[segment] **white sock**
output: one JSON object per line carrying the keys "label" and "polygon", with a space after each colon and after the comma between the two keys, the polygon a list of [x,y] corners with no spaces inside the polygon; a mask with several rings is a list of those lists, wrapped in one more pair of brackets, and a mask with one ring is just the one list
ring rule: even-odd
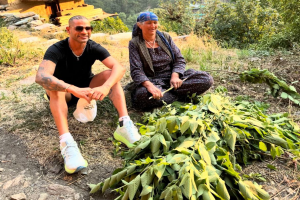
{"label": "white sock", "polygon": [[127,115],[128,116],[123,116],[119,118],[119,121],[124,121],[122,122],[130,121],[131,120],[129,116]]}
{"label": "white sock", "polygon": [[60,145],[61,144],[66,141],[69,140],[74,140],[71,134],[69,132],[67,133],[62,134],[64,135],[59,136],[60,141]]}

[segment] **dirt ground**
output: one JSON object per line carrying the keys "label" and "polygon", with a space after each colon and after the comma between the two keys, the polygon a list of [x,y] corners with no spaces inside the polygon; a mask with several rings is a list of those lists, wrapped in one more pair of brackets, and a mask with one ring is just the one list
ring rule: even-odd
{"label": "dirt ground", "polygon": [[[79,173],[70,176],[63,170],[63,161],[58,148],[57,131],[50,112],[48,103],[44,96],[43,89],[33,82],[36,71],[36,66],[42,58],[37,58],[28,63],[19,63],[16,67],[0,66],[0,76],[1,80],[0,89],[0,182],[0,200],[12,199],[13,195],[24,194],[29,200],[58,199],[114,199],[117,195],[113,193],[89,195],[89,189],[88,184],[96,184],[110,176],[113,171],[122,166],[122,160],[114,154],[115,147],[112,134],[117,126],[117,113],[109,99],[97,103],[98,113],[95,121],[85,124],[79,123],[72,115],[75,108],[69,109],[69,123],[70,131],[78,143],[84,157],[88,160],[89,164],[87,175]],[[244,166],[241,174],[252,174],[248,179],[257,181],[270,193],[271,199],[279,200],[284,199],[299,199],[300,183],[300,176],[297,162],[287,155],[284,159],[275,159],[274,161],[267,157],[264,162],[256,162],[248,166]],[[215,83],[210,91],[221,85],[228,89],[228,95],[234,98],[240,98],[251,101],[260,101],[270,104],[269,113],[287,112],[295,122],[300,123],[300,111],[299,106],[293,104],[287,100],[283,100],[267,95],[268,91],[267,85],[263,84],[254,85],[240,81],[239,77],[232,73],[230,68],[219,67],[207,69],[214,77]],[[300,89],[300,78],[299,51],[284,54],[280,53],[270,56],[250,56],[238,59],[233,62],[239,62],[240,72],[254,66],[263,69],[267,69],[289,84],[293,84],[299,93]],[[112,41],[103,38],[98,41],[111,52],[113,56],[129,69],[128,52],[128,40]],[[129,95],[127,93],[129,113],[134,122],[140,122],[142,113],[136,111],[130,107]],[[104,70],[102,63],[96,62],[93,68],[95,73]],[[123,86],[131,80],[128,71],[121,82]],[[268,163],[275,166],[277,170],[272,170],[267,167]],[[189,67],[199,69],[197,65],[191,63]],[[262,181],[259,177],[263,177],[266,181]],[[122,145],[121,150],[126,147]]]}

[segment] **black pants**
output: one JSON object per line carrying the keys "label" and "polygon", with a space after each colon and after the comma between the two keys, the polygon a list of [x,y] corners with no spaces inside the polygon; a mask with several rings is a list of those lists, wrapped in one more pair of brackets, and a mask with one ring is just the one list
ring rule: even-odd
{"label": "black pants", "polygon": [[[201,71],[197,71],[193,69],[186,70],[181,80],[187,78],[182,84],[182,86],[176,90],[167,91],[160,100],[152,99],[148,99],[153,95],[147,91],[147,90],[144,86],[140,86],[135,89],[131,94],[132,104],[134,108],[142,110],[149,109],[162,106],[164,101],[169,104],[177,100],[183,100],[190,94],[196,93],[198,95],[203,93],[211,87],[213,83],[213,78],[209,73]],[[161,78],[156,80],[155,79],[151,80],[152,83],[163,92],[163,91],[167,90],[170,86],[170,79],[165,79]]]}

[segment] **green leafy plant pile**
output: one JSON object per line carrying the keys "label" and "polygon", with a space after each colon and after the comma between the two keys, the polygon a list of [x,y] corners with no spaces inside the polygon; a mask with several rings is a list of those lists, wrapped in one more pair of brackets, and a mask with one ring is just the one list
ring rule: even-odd
{"label": "green leafy plant pile", "polygon": [[285,82],[277,77],[272,73],[266,69],[262,70],[261,70],[254,68],[249,71],[245,71],[242,73],[240,75],[241,80],[246,81],[253,83],[267,83],[271,90],[271,94],[275,97],[281,96],[282,98],[291,100],[293,102],[298,105],[300,105],[300,95],[297,91],[294,86],[290,85],[290,86]]}
{"label": "green leafy plant pile", "polygon": [[251,160],[262,159],[262,155],[268,154],[274,158],[287,151],[292,152],[295,156],[299,156],[299,126],[288,119],[286,114],[265,115],[257,105],[245,101],[233,102],[225,95],[215,93],[197,97],[200,103],[195,104],[184,104],[174,103],[152,113],[146,113],[144,119],[146,124],[140,127],[140,131],[143,136],[136,146],[123,154],[126,162],[124,168],[115,170],[112,176],[97,184],[91,184],[91,194],[101,189],[103,193],[110,187],[121,194],[117,199],[140,199],[144,200],[163,199],[174,199],[178,200],[189,199],[202,199],[206,200],[221,199],[227,200],[232,199],[269,199],[269,195],[257,183],[242,179],[238,171],[242,169],[239,164],[248,164]]}

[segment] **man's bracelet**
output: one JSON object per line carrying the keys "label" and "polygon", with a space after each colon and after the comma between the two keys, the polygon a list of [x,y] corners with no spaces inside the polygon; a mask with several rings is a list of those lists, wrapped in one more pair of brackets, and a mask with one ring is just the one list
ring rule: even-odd
{"label": "man's bracelet", "polygon": [[67,92],[67,89],[72,86],[74,85],[69,84],[71,85],[69,85],[65,88],[65,92]]}

